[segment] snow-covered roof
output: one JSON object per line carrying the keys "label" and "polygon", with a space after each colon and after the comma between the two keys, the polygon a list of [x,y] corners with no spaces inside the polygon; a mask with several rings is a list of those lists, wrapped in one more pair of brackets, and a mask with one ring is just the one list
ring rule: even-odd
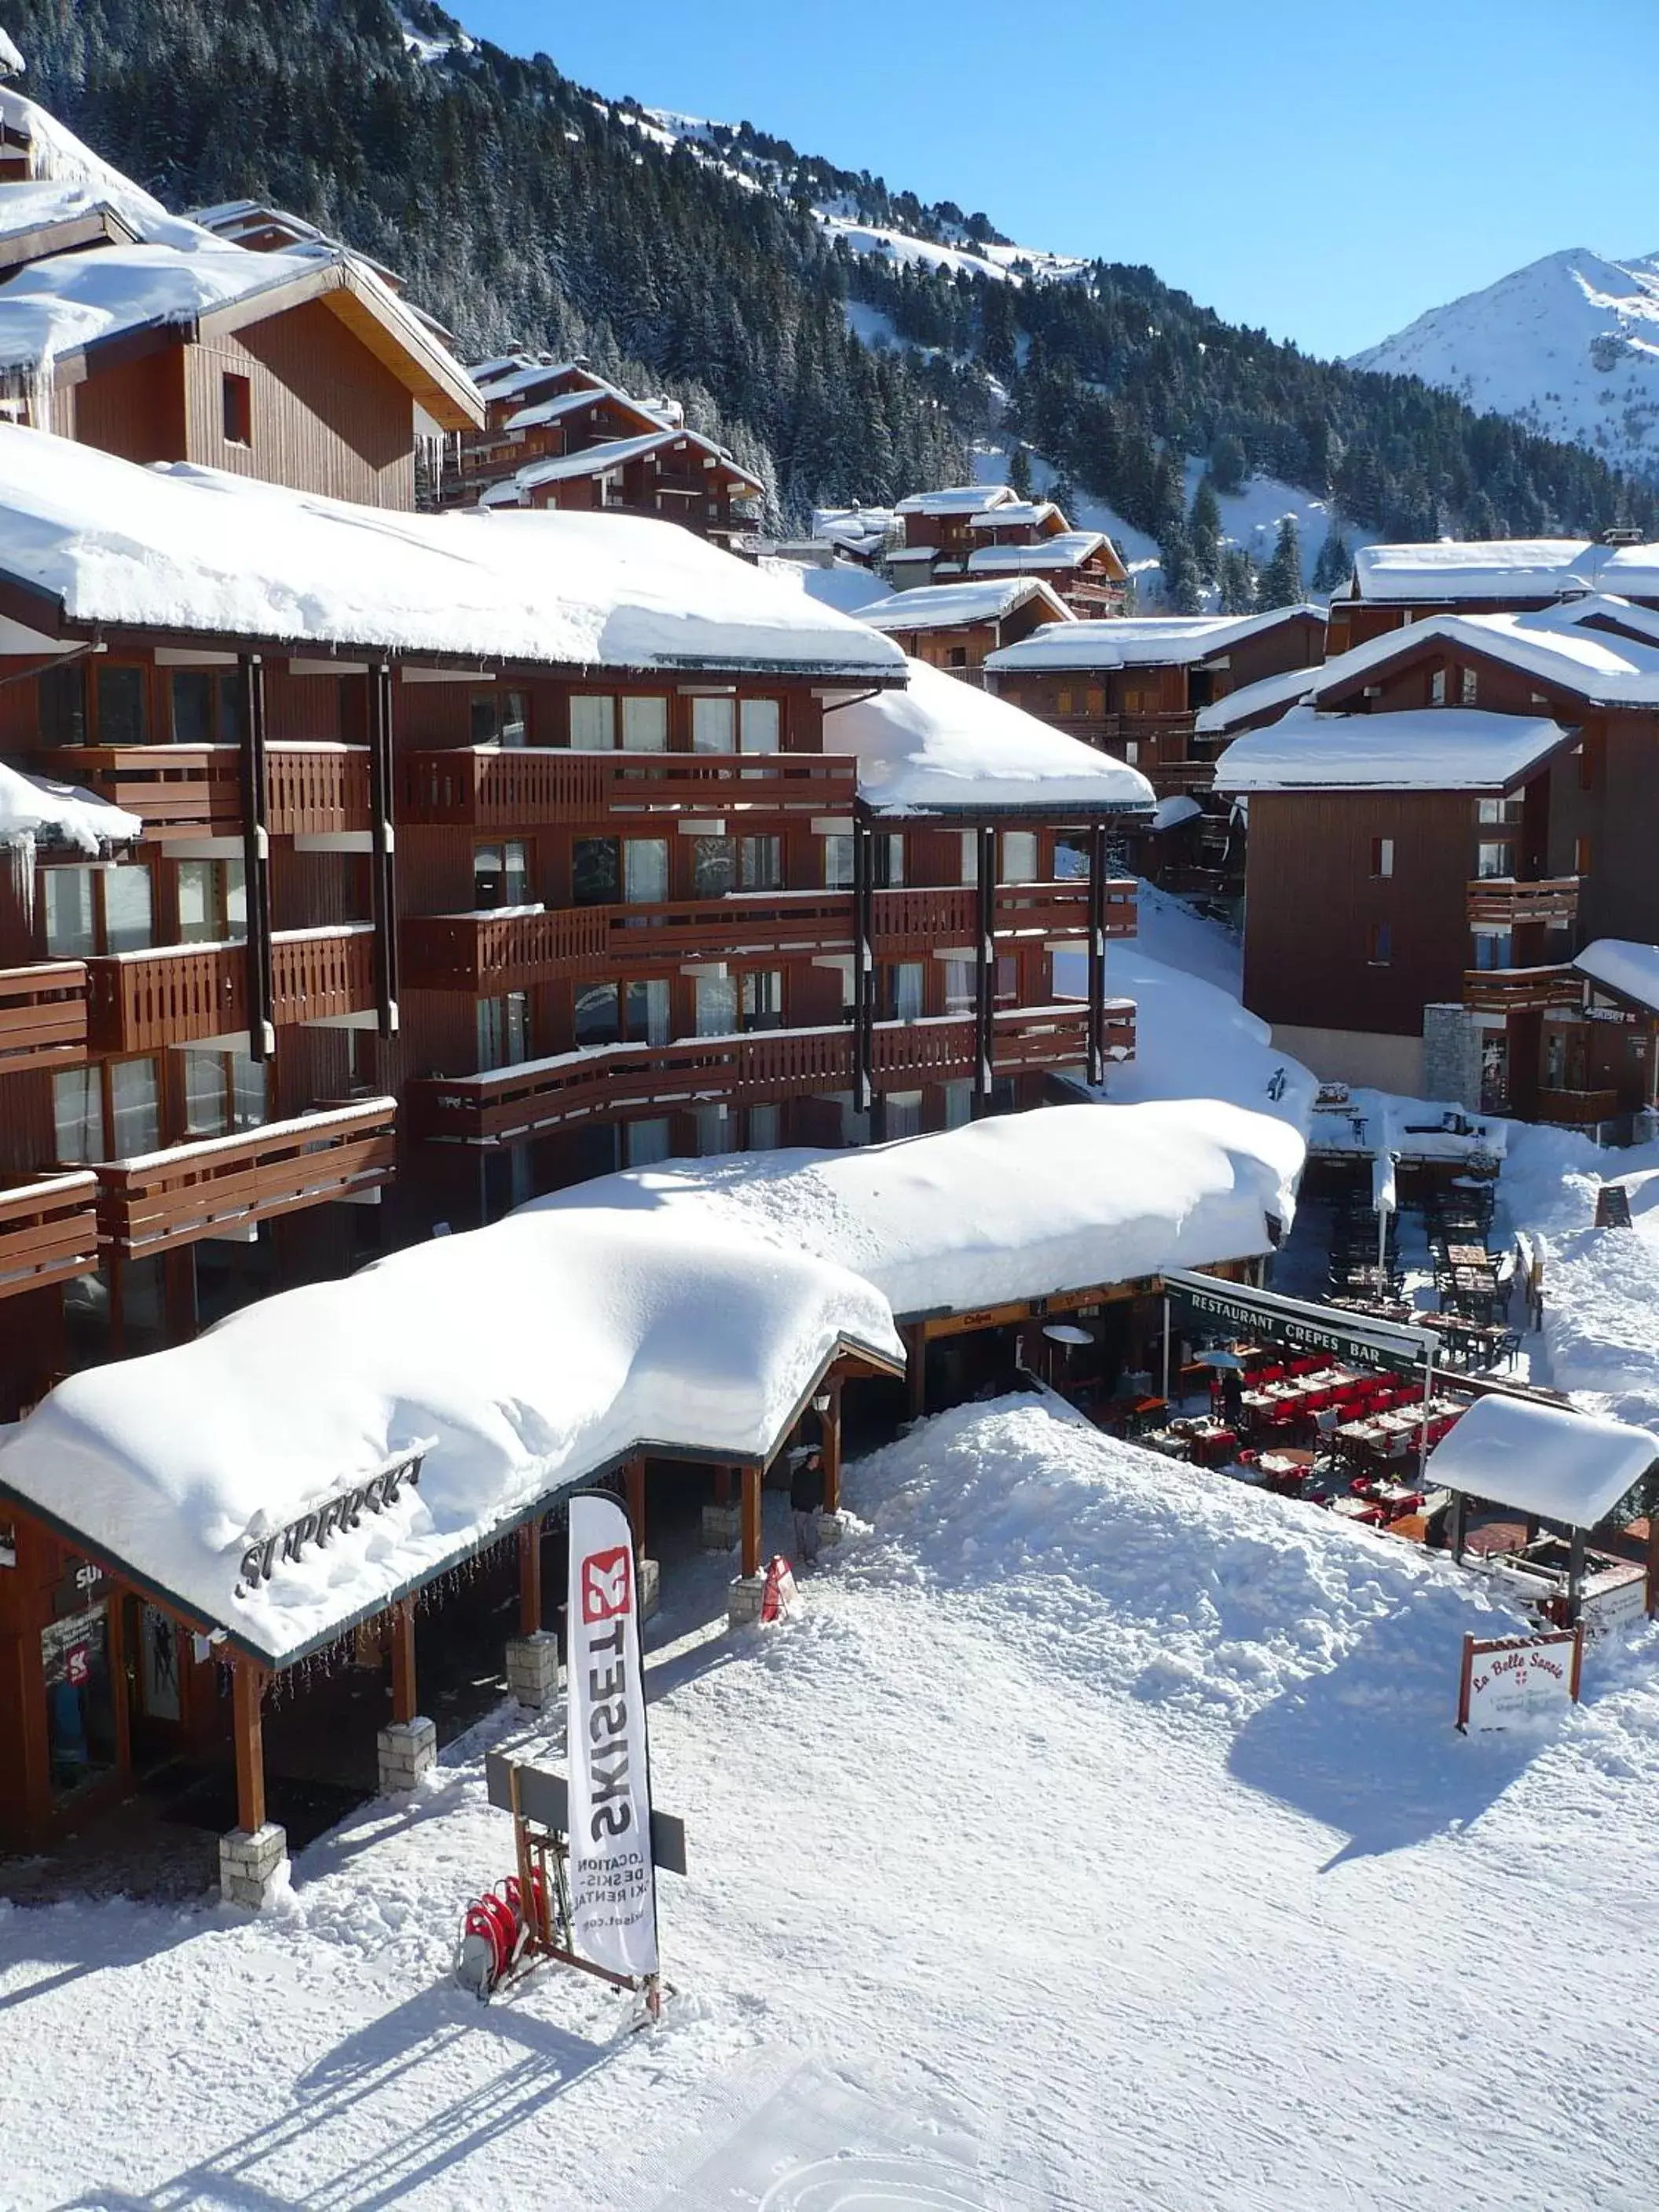
{"label": "snow-covered roof", "polygon": [[1659,546],[1609,547],[1583,538],[1465,541],[1360,546],[1354,554],[1355,593],[1363,599],[1407,603],[1528,599],[1551,600],[1574,591],[1607,591],[1641,599],[1659,598]]}
{"label": "snow-covered roof", "polygon": [[1659,946],[1630,940],[1599,938],[1580,950],[1572,964],[1592,981],[1654,1012],[1659,1012]]}
{"label": "snow-covered roof", "polygon": [[1054,622],[1073,620],[1069,611],[1042,579],[1015,577],[924,586],[887,597],[855,611],[860,617],[886,631],[933,629],[1000,620],[1032,600],[1040,601]]}
{"label": "snow-covered roof", "polygon": [[1443,792],[1507,790],[1571,740],[1569,732],[1552,720],[1455,708],[1435,708],[1367,714],[1319,714],[1310,706],[1297,706],[1270,726],[1237,738],[1218,759],[1217,787],[1239,793],[1366,788]]}
{"label": "snow-covered roof", "polygon": [[907,495],[897,502],[896,512],[902,514],[945,515],[975,514],[983,510],[1014,503],[1014,495],[1006,486],[973,484],[951,487]]}
{"label": "snow-covered roof", "polygon": [[697,1232],[742,1227],[782,1250],[811,1253],[866,1278],[900,1319],[964,1311],[1262,1253],[1273,1245],[1267,1219],[1290,1221],[1304,1150],[1299,1133],[1279,1118],[1208,1098],[1127,1105],[1084,1103],[1036,1109],[886,1146],[834,1152],[787,1151],[665,1164],[611,1176],[531,1202],[530,1214],[578,1219],[599,1208],[659,1216]]}
{"label": "snow-covered roof", "polygon": [[995,573],[1008,569],[1041,571],[1079,568],[1103,548],[1112,550],[1103,532],[1074,530],[1053,534],[1031,544],[976,546],[967,556],[964,566],[969,574]]}
{"label": "snow-covered roof", "polygon": [[[988,657],[987,666],[994,671],[1103,669],[1143,665],[1186,665],[1213,659],[1243,642],[1290,623],[1310,620],[1324,623],[1323,609],[1304,605],[1249,616],[1225,615],[1102,617],[1041,629]],[[1055,538],[1039,549],[996,549],[992,557],[1022,550],[1044,551],[1066,541]],[[1310,683],[1316,672],[1302,672]]]}
{"label": "snow-covered roof", "polygon": [[550,483],[574,480],[611,472],[636,459],[670,447],[690,447],[704,457],[716,459],[724,469],[758,492],[762,488],[758,481],[735,462],[725,449],[691,430],[667,427],[626,439],[606,441],[569,454],[538,459],[519,470],[510,483],[493,487],[484,495],[485,504],[504,504],[510,489],[526,492]]}
{"label": "snow-covered roof", "polygon": [[[41,1509],[94,1549],[260,1656],[281,1663],[461,1559],[547,1500],[640,1447],[742,1461],[769,1458],[822,1371],[842,1346],[896,1365],[903,1354],[884,1298],[867,1281],[801,1249],[782,1250],[738,1229],[622,1218],[611,1209],[517,1215],[491,1227],[407,1249],[345,1279],[261,1299],[187,1346],[74,1376],[0,1449],[0,1494]],[[249,1571],[252,1549],[414,1454],[423,1454],[417,1485],[312,1545],[263,1580]]]}
{"label": "snow-covered roof", "polygon": [[1551,1405],[1493,1394],[1480,1399],[1468,1410],[1431,1455],[1428,1474],[1437,1486],[1546,1520],[1587,1530],[1598,1527],[1659,1458],[1659,1438],[1648,1431]]}
{"label": "snow-covered roof", "polygon": [[0,846],[76,850],[94,857],[140,838],[143,827],[139,817],[78,787],[25,773],[0,760]]}
{"label": "snow-covered roof", "polygon": [[188,249],[208,235],[190,222],[173,216],[155,198],[97,155],[51,113],[0,82],[0,125],[30,143],[33,179],[0,185],[0,204],[40,184],[82,186],[86,195],[84,206],[108,205],[134,235],[157,243],[169,243]]}
{"label": "snow-covered roof", "polygon": [[1177,794],[1160,799],[1155,808],[1151,824],[1154,831],[1162,832],[1200,817],[1203,810],[1200,802],[1189,794]]}
{"label": "snow-covered roof", "polygon": [[1138,770],[1056,730],[1010,703],[919,661],[909,660],[908,686],[834,708],[826,713],[826,748],[858,757],[860,797],[878,812],[893,816],[957,811],[983,816],[1023,808],[1119,813],[1151,813],[1152,788]]}
{"label": "snow-covered roof", "polygon": [[23,72],[27,66],[20,51],[3,28],[0,28],[0,76]]}
{"label": "snow-covered roof", "polygon": [[183,465],[150,470],[41,432],[0,424],[0,574],[58,602],[68,624],[155,629],[325,647],[356,647],[549,665],[615,668],[731,668],[863,678],[899,676],[903,659],[892,641],[788,588],[672,523],[615,515],[462,510],[436,515],[368,508]]}
{"label": "snow-covered roof", "polygon": [[1378,668],[1414,658],[1431,645],[1452,647],[1484,655],[1595,705],[1642,708],[1659,705],[1659,643],[1652,646],[1565,620],[1553,610],[1523,613],[1504,612],[1468,615],[1437,613],[1353,647],[1310,673],[1310,696],[1316,702],[1326,700]]}
{"label": "snow-covered roof", "polygon": [[884,507],[857,507],[850,508],[814,508],[811,532],[814,538],[825,540],[851,550],[866,552],[879,550],[894,523],[894,510]]}
{"label": "snow-covered roof", "polygon": [[973,531],[988,531],[1012,526],[1039,526],[1059,514],[1059,510],[1052,501],[1033,501],[1013,499],[990,507],[971,517],[967,526]]}
{"label": "snow-covered roof", "polygon": [[623,407],[635,415],[655,420],[651,407],[618,388],[605,382],[556,394],[546,399],[519,408],[507,418],[504,428],[515,429],[543,427],[562,418],[565,415],[581,412],[609,401]]}
{"label": "snow-covered roof", "polygon": [[1268,715],[1305,697],[1320,676],[1319,669],[1304,667],[1275,674],[1229,693],[1198,711],[1194,728],[1199,736],[1218,736],[1237,731],[1260,716]]}
{"label": "snow-covered roof", "polygon": [[116,240],[135,240],[139,235],[116,208],[88,185],[73,181],[30,181],[0,183],[0,240],[96,217],[101,218],[107,234]]}
{"label": "snow-covered roof", "polygon": [[[580,375],[586,380],[588,389],[601,386],[605,381],[597,373],[580,362],[567,361],[559,362],[524,362],[520,366],[507,365],[488,377],[488,397],[492,402],[500,401],[548,380],[568,375]],[[483,383],[486,380],[479,375],[475,380]]]}

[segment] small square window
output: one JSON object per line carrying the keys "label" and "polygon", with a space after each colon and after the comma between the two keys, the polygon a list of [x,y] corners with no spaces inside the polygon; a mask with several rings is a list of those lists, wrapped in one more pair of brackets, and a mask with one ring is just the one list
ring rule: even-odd
{"label": "small square window", "polygon": [[1443,705],[1446,703],[1448,694],[1447,670],[1443,667],[1434,669],[1431,678],[1430,700],[1431,704]]}
{"label": "small square window", "polygon": [[1460,672],[1460,703],[1466,708],[1477,705],[1479,687],[1478,672],[1471,667],[1463,667]]}
{"label": "small square window", "polygon": [[247,376],[226,372],[222,378],[222,434],[226,442],[249,447],[252,442],[252,400],[251,380]]}
{"label": "small square window", "polygon": [[1371,840],[1371,862],[1370,872],[1373,878],[1389,878],[1393,877],[1395,871],[1395,841],[1391,838],[1379,837]]}

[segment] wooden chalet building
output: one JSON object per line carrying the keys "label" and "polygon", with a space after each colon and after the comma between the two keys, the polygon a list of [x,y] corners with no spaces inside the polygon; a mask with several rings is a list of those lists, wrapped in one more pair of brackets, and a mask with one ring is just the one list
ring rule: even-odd
{"label": "wooden chalet building", "polygon": [[1079,618],[1109,616],[1121,606],[1127,574],[1109,539],[1102,532],[1073,530],[1054,502],[1020,501],[1007,486],[967,485],[911,495],[900,501],[895,512],[905,540],[885,556],[889,578],[898,590],[959,581],[1041,580]]}
{"label": "wooden chalet building", "polygon": [[1589,594],[1609,594],[1651,610],[1659,610],[1659,547],[1636,543],[1636,533],[1615,529],[1599,540],[1565,539],[1438,542],[1362,547],[1355,555],[1353,574],[1346,590],[1334,594],[1329,607],[1329,651],[1332,656],[1437,612],[1474,614],[1535,611]]}
{"label": "wooden chalet building", "polygon": [[991,653],[1020,641],[1042,625],[1073,620],[1067,607],[1041,579],[1014,579],[945,584],[906,591],[854,611],[860,617],[896,641],[908,656],[956,674],[975,677]]}
{"label": "wooden chalet building", "polygon": [[1273,1023],[1276,1039],[1323,1075],[1573,1126],[1597,1125],[1644,1102],[1650,1082],[1645,1024],[1613,1022],[1591,1006],[1577,949],[1607,939],[1650,946],[1659,941],[1659,894],[1648,831],[1659,793],[1659,615],[1600,595],[1528,615],[1431,616],[1351,650],[1319,670],[1300,703],[1238,738],[1218,763],[1217,784],[1249,803],[1244,988],[1246,1005]]}

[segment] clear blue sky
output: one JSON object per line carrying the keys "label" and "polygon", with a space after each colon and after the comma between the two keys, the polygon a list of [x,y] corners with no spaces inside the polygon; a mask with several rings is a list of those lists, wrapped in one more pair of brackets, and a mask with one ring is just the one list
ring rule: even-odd
{"label": "clear blue sky", "polygon": [[1659,0],[1157,0],[1114,1],[945,0],[803,8],[773,0],[447,0],[470,30],[516,52],[547,52],[567,74],[601,92],[759,126],[896,188],[980,210],[1020,242],[1147,264],[1206,305],[1322,354],[1351,352],[1393,331],[1425,309],[1560,247],[1590,246],[1616,257],[1659,250]]}

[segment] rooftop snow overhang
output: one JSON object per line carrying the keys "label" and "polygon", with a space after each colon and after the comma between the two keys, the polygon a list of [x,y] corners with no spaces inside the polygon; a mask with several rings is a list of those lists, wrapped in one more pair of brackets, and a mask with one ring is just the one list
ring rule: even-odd
{"label": "rooftop snow overhang", "polygon": [[104,244],[131,245],[139,243],[139,235],[111,206],[101,204],[35,224],[0,230],[0,282],[17,269],[65,253],[82,251]]}

